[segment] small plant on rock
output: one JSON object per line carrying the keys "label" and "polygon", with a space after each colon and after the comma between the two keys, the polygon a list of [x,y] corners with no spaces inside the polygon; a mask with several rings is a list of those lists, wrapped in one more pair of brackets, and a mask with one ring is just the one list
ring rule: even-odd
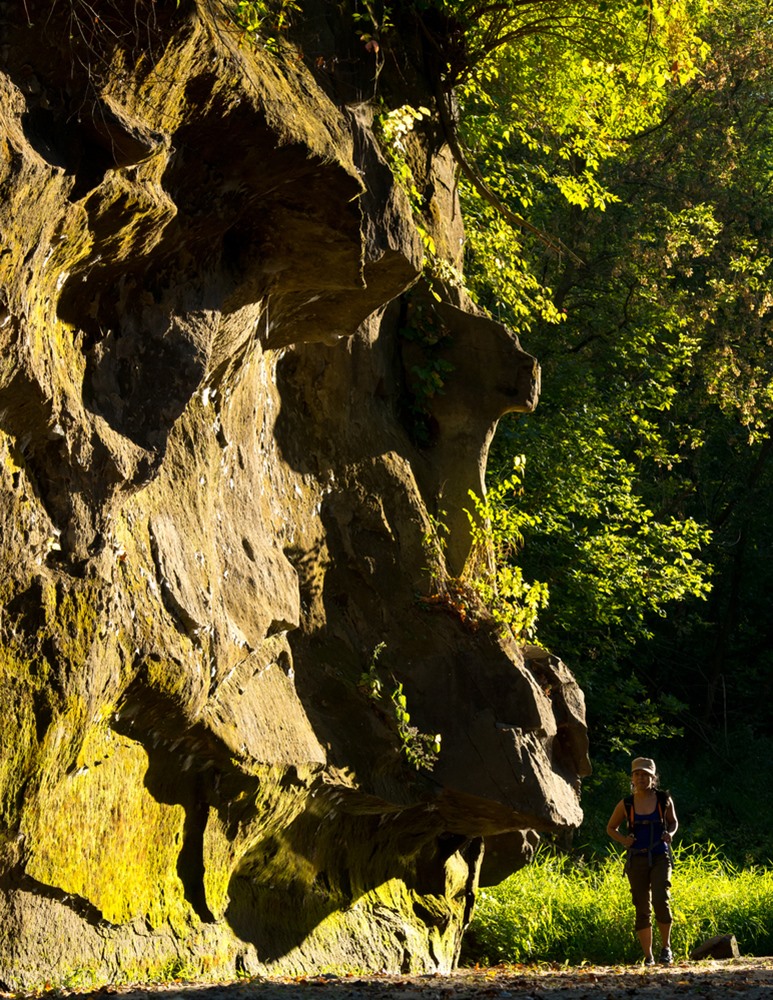
{"label": "small plant on rock", "polygon": [[403,753],[409,762],[417,769],[432,770],[440,752],[441,746],[441,734],[429,734],[420,732],[417,727],[410,725],[410,716],[407,706],[407,702],[402,683],[398,683],[391,696],[398,730],[402,744]]}
{"label": "small plant on rock", "polygon": [[[390,695],[391,711],[400,739],[402,752],[410,764],[418,770],[432,770],[439,754],[441,743],[441,734],[429,734],[420,732],[416,726],[411,725],[406,696],[402,684],[390,675],[395,686]],[[368,669],[360,675],[359,688],[366,693],[371,700],[377,703],[385,703],[384,683],[378,672],[377,660],[386,647],[386,642],[380,642],[374,647]]]}

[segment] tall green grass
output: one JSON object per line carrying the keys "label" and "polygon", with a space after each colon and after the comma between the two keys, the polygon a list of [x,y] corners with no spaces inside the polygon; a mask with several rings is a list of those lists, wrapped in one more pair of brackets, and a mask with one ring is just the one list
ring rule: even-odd
{"label": "tall green grass", "polygon": [[[633,928],[633,910],[621,855],[613,854],[591,863],[540,851],[533,863],[494,888],[480,891],[475,915],[465,941],[464,962],[485,964],[541,962],[611,964],[639,961],[641,953]],[[734,933],[743,955],[773,955],[773,871],[760,867],[738,870],[710,844],[676,849],[672,883],[672,945],[676,960],[685,959],[695,946],[715,934]],[[654,928],[655,945],[659,947],[658,933]]]}

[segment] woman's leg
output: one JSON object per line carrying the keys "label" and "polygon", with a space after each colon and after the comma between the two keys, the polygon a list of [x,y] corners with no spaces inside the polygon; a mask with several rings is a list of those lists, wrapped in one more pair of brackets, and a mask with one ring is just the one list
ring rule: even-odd
{"label": "woman's leg", "polygon": [[671,962],[670,940],[672,921],[672,916],[670,905],[671,871],[670,859],[666,854],[656,857],[651,873],[652,899],[662,944],[661,960]]}
{"label": "woman's leg", "polygon": [[650,870],[647,855],[631,857],[628,862],[627,872],[635,913],[635,930],[643,951],[646,960],[652,960],[651,894],[650,885]]}
{"label": "woman's leg", "polygon": [[653,957],[652,952],[652,927],[650,926],[641,929],[637,929],[636,933],[640,943],[645,959],[649,959]]}

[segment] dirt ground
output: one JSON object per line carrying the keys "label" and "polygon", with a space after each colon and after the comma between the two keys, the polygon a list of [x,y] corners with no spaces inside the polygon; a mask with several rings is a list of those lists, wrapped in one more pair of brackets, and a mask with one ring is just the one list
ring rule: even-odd
{"label": "dirt ground", "polygon": [[[521,1000],[625,1000],[631,997],[645,1000],[773,1000],[773,958],[742,958],[733,960],[680,963],[668,968],[645,969],[641,966],[560,968],[504,966],[476,969],[461,969],[450,975],[406,976],[328,976],[291,979],[256,979],[227,983],[175,983],[158,986],[109,986],[91,992],[61,991],[36,996],[67,996],[75,998],[99,998],[115,996],[117,1000],[361,1000],[483,1000],[487,998]],[[0,998],[20,999],[18,995],[0,993]]]}

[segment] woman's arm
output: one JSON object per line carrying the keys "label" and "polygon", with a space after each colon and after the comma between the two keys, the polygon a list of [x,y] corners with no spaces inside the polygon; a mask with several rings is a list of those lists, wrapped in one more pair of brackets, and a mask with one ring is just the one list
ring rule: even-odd
{"label": "woman's arm", "polygon": [[678,828],[678,822],[673,801],[670,797],[666,804],[664,819],[664,831],[661,839],[666,843],[670,844],[673,836],[676,832]]}
{"label": "woman's arm", "polygon": [[634,834],[620,834],[619,827],[626,818],[626,813],[623,799],[617,805],[614,810],[607,825],[607,834],[616,841],[626,847],[632,846],[635,840]]}

